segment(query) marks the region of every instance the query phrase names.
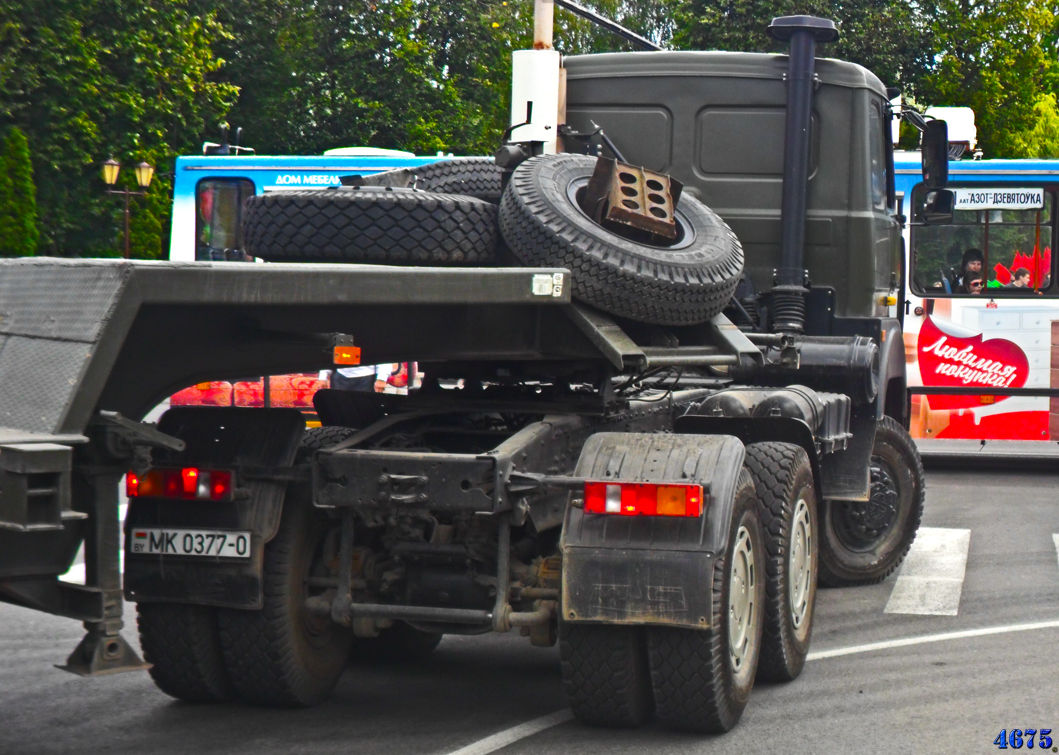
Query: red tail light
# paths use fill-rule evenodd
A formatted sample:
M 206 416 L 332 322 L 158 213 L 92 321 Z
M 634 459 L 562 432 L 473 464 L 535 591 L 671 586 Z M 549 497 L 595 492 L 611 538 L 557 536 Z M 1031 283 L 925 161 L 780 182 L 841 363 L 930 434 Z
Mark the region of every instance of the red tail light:
M 584 512 L 598 514 L 697 517 L 702 514 L 704 503 L 704 493 L 701 485 L 657 483 L 605 482 L 586 482 L 584 492 Z
M 151 470 L 141 477 L 130 471 L 126 476 L 126 493 L 128 497 L 157 497 L 188 500 L 230 501 L 233 497 L 232 472 L 227 470 L 207 470 L 189 467 L 180 469 L 155 468 Z

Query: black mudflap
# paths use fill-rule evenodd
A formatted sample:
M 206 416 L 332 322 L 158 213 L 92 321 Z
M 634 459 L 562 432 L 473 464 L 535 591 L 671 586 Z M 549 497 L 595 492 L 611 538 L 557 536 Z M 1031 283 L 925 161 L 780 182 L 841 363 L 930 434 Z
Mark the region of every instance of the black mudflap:
M 180 602 L 248 609 L 262 608 L 263 545 L 275 536 L 278 529 L 287 482 L 238 478 L 239 467 L 288 467 L 293 464 L 304 427 L 304 418 L 298 410 L 189 407 L 172 408 L 161 418 L 159 429 L 188 443 L 183 453 L 154 452 L 155 466 L 194 466 L 237 469 L 237 486 L 247 492 L 230 502 L 170 500 L 158 498 L 132 498 L 126 521 L 125 597 L 131 601 Z M 130 534 L 137 527 L 248 531 L 252 532 L 250 560 L 133 554 L 128 552 Z
M 701 483 L 707 503 L 700 518 L 587 514 L 575 504 L 568 508 L 561 543 L 563 556 L 562 611 L 563 621 L 644 624 L 707 628 L 712 614 L 712 577 L 715 554 L 724 552 L 735 494 L 744 455 L 743 443 L 732 436 L 602 433 L 590 437 L 583 450 L 574 476 L 594 480 L 605 481 Z

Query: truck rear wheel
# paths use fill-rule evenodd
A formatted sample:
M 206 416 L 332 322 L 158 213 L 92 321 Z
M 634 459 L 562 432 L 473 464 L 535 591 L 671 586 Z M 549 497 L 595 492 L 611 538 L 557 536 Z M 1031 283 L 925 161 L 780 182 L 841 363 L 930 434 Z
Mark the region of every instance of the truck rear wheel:
M 871 461 L 871 483 L 870 500 L 866 502 L 827 501 L 823 519 L 819 575 L 820 584 L 835 587 L 874 584 L 882 581 L 898 568 L 911 546 L 921 521 L 925 497 L 925 476 L 921 459 L 913 441 L 905 429 L 890 417 L 883 417 L 877 427 Z
M 351 632 L 325 617 L 312 615 L 306 609 L 305 600 L 320 590 L 309 586 L 310 577 L 333 577 L 333 554 L 325 553 L 329 522 L 312 509 L 309 487 L 290 485 L 279 530 L 274 539 L 266 544 L 264 556 L 264 607 L 261 611 L 223 610 L 219 612 L 221 641 L 226 665 L 238 695 L 248 702 L 274 707 L 305 707 L 319 702 L 328 696 L 341 676 L 350 652 Z
M 720 733 L 729 731 L 737 724 L 749 699 L 760 656 L 765 594 L 765 555 L 754 487 L 750 474 L 744 469 L 741 474 L 725 555 L 715 561 L 713 577 L 713 615 L 709 629 L 651 628 L 647 632 L 649 656 L 657 718 L 674 728 L 701 733 Z
M 653 707 L 643 627 L 571 624 L 560 621 L 559 630 L 560 655 L 564 689 L 573 714 L 582 722 L 589 725 L 623 728 L 641 726 L 651 717 Z
M 803 667 L 810 647 L 817 584 L 818 552 L 816 519 L 817 504 L 812 469 L 805 449 L 793 444 L 768 442 L 748 445 L 746 449 L 746 465 L 754 479 L 765 542 L 765 566 L 766 596 L 761 658 L 757 672 L 757 680 L 780 682 L 796 679 Z
M 141 645 L 146 661 L 152 665 L 149 672 L 156 685 L 167 695 L 186 702 L 201 703 L 231 701 L 236 695 L 224 664 L 218 630 L 216 608 L 196 605 L 157 603 L 138 603 L 137 608 L 137 621 Z
M 500 229 L 504 240 L 521 264 L 548 267 L 565 267 L 573 271 L 573 296 L 606 312 L 644 322 L 666 325 L 685 325 L 703 322 L 724 310 L 738 283 L 743 267 L 743 250 L 736 236 L 714 212 L 687 194 L 680 199 L 675 218 L 681 235 L 671 245 L 656 245 L 627 238 L 600 226 L 578 205 L 578 196 L 592 174 L 597 160 L 584 155 L 560 154 L 530 158 L 515 170 L 500 204 Z

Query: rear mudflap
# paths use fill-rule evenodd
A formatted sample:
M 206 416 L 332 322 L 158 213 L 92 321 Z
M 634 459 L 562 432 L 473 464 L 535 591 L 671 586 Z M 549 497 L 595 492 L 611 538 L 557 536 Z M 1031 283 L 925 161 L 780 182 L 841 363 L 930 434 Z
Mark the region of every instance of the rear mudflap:
M 586 514 L 574 500 L 568 508 L 561 541 L 563 560 L 561 614 L 564 621 L 663 625 L 696 628 L 709 628 L 712 614 L 712 577 L 716 554 L 724 552 L 735 494 L 744 456 L 743 443 L 731 436 L 602 433 L 592 436 L 583 449 L 575 474 L 578 478 L 609 481 L 698 483 L 704 487 L 706 505 L 700 517 L 625 516 L 609 514 Z
M 278 532 L 287 482 L 275 479 L 238 479 L 236 484 L 242 493 L 230 502 L 174 500 L 158 498 L 131 498 L 125 526 L 125 597 L 132 601 L 178 602 L 248 609 L 263 607 L 262 578 L 264 545 Z M 181 453 L 154 451 L 153 464 L 157 466 L 200 466 L 206 468 L 288 468 L 293 464 L 304 428 L 304 417 L 298 410 L 195 407 L 172 408 L 160 419 L 159 430 L 184 440 L 188 447 Z M 130 538 L 136 528 L 164 528 L 251 532 L 250 558 L 246 560 L 223 558 L 130 553 Z

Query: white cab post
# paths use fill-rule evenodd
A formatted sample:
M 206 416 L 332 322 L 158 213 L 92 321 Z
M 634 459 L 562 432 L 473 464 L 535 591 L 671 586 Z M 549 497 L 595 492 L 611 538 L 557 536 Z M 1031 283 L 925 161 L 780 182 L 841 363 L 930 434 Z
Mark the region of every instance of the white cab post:
M 538 141 L 543 143 L 543 153 L 555 154 L 560 100 L 560 77 L 561 55 L 552 48 L 552 38 L 554 3 L 549 0 L 535 0 L 534 49 L 513 51 L 511 125 L 516 126 L 530 120 L 528 124 L 514 129 L 511 136 L 512 141 L 521 142 Z M 527 119 L 527 112 L 532 115 Z

